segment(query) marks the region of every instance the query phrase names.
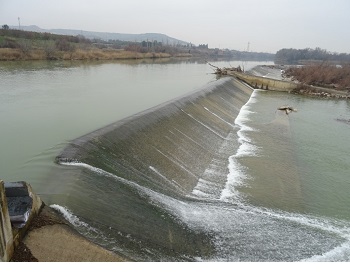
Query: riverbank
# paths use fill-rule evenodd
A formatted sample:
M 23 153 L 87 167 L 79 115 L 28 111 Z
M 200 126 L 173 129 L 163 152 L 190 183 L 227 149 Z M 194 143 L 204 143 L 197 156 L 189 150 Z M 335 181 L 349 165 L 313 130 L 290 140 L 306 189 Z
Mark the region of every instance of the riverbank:
M 35 217 L 31 223 L 27 233 L 23 239 L 15 249 L 13 256 L 11 262 L 121 262 L 130 260 L 123 256 L 111 252 L 91 242 L 78 233 L 70 224 L 53 209 L 44 205 L 38 216 Z
M 47 52 L 44 50 L 38 49 L 30 51 L 25 53 L 19 49 L 5 48 L 0 48 L 0 61 L 18 61 L 41 60 L 108 60 L 131 59 L 159 58 L 182 57 L 191 57 L 191 54 L 185 53 L 172 54 L 167 53 L 149 52 L 145 53 L 130 51 L 123 50 L 101 49 L 86 49 L 88 50 L 78 49 L 70 52 L 62 51 L 56 51 L 48 56 Z
M 192 56 L 188 48 L 177 46 L 164 45 L 156 42 L 130 42 L 116 41 L 90 40 L 82 36 L 76 36 L 60 35 L 48 33 L 32 32 L 20 30 L 8 29 L 0 29 L 0 61 L 46 60 L 105 60 L 128 59 L 161 58 L 185 56 Z

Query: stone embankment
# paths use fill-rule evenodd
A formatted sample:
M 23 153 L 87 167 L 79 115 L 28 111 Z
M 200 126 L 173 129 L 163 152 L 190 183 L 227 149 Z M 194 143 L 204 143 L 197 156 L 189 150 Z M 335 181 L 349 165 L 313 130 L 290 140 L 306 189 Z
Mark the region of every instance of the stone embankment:
M 303 95 L 307 95 L 324 98 L 328 98 L 345 99 L 350 99 L 350 93 L 342 91 L 338 91 L 336 90 L 319 87 L 309 86 L 303 86 L 298 89 L 298 90 L 293 92 L 293 93 Z

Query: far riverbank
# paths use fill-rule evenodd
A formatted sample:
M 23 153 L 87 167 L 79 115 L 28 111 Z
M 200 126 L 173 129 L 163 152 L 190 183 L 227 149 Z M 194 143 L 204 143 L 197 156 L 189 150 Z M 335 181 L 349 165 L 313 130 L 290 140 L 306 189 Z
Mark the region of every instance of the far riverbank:
M 70 52 L 64 51 L 58 51 L 52 52 L 49 56 L 45 50 L 39 49 L 33 50 L 25 53 L 19 49 L 5 48 L 0 48 L 0 61 L 19 61 L 42 60 L 109 60 L 132 59 L 150 59 L 159 58 L 182 57 L 192 57 L 192 55 L 187 53 L 181 53 L 175 54 L 152 52 L 143 53 L 139 52 L 122 50 L 98 49 L 86 49 L 88 50 L 78 49 Z

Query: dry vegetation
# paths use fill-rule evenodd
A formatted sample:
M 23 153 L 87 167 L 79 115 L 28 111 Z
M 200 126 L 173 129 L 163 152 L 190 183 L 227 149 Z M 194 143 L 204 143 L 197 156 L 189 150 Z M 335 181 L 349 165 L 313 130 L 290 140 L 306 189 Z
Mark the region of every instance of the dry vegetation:
M 43 50 L 38 49 L 32 50 L 27 53 L 23 53 L 20 49 L 0 48 L 0 61 L 3 60 L 11 61 L 12 60 L 43 60 L 47 59 L 56 60 L 103 60 L 126 59 L 131 59 L 154 58 L 166 58 L 172 55 L 165 53 L 143 53 L 121 50 L 109 50 L 91 49 L 85 50 L 81 49 L 77 49 L 70 52 L 60 51 L 55 51 L 51 54 L 49 54 Z
M 285 73 L 286 76 L 305 84 L 309 85 L 320 86 L 342 90 L 350 90 L 350 64 L 338 65 L 334 65 L 326 63 L 318 64 L 299 67 L 291 67 L 286 70 Z
M 333 53 L 323 49 L 319 48 L 311 49 L 310 47 L 305 49 L 282 49 L 277 52 L 275 56 L 275 63 L 278 64 L 296 65 L 297 64 L 308 64 L 316 62 L 332 61 L 338 63 L 350 63 L 350 54 L 344 53 Z
M 190 43 L 184 44 L 171 44 L 154 41 L 133 42 L 117 40 L 88 39 L 80 35 L 76 36 L 59 35 L 48 33 L 33 32 L 14 29 L 10 29 L 8 25 L 3 25 L 0 31 L 0 60 L 82 60 L 138 59 L 149 58 L 190 57 L 213 58 L 217 59 L 254 60 L 261 60 L 265 61 L 274 59 L 274 54 L 231 50 L 214 49 L 209 48 L 207 44 L 202 44 L 197 47 Z
M 109 42 L 89 40 L 80 36 L 72 36 L 58 35 L 46 33 L 41 33 L 7 29 L 0 29 L 0 61 L 3 60 L 11 61 L 16 60 L 103 60 L 126 59 L 161 58 L 184 56 L 192 56 L 187 52 L 179 47 L 169 46 L 162 46 L 162 44 L 153 42 L 143 46 L 142 43 L 132 43 L 132 46 L 127 42 L 117 41 Z

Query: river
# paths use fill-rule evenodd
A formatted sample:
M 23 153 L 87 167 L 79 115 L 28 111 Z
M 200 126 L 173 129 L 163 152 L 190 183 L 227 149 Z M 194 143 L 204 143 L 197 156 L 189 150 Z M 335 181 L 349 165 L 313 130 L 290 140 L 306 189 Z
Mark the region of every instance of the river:
M 266 91 L 256 91 L 230 78 L 218 79 L 207 64 L 194 61 L 180 60 L 158 60 L 97 63 L 65 62 L 1 62 L 0 70 L 1 179 L 5 181 L 27 180 L 47 204 L 60 211 L 82 234 L 110 250 L 123 254 L 133 259 L 144 261 L 348 261 L 350 257 L 349 178 L 350 158 L 347 151 L 350 128 L 349 124 L 336 119 L 350 120 L 350 103 L 342 100 L 325 100 Z M 211 62 L 219 66 L 243 66 L 247 70 L 262 62 L 232 62 Z M 277 110 L 279 106 L 287 104 L 297 108 L 298 112 L 287 115 Z

